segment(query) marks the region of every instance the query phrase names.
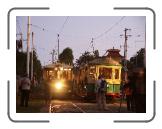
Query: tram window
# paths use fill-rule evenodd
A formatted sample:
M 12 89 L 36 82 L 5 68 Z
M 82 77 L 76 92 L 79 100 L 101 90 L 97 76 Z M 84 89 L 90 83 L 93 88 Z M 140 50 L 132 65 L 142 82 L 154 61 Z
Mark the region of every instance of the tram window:
M 119 79 L 119 70 L 117 69 L 115 69 L 115 79 Z
M 55 70 L 53 73 L 53 79 L 57 79 L 57 72 Z
M 94 74 L 96 71 L 96 67 L 92 66 L 94 67 L 90 67 L 90 74 Z
M 65 70 L 62 74 L 62 79 L 67 79 L 67 75 Z
M 71 78 L 71 71 L 64 71 L 62 74 L 62 79 L 65 79 L 70 80 Z
M 67 71 L 63 71 L 62 75 L 62 79 L 68 79 L 68 75 Z
M 100 68 L 99 70 L 99 74 L 104 76 L 106 80 L 107 79 L 112 79 L 112 68 Z
M 51 69 L 49 72 L 49 75 L 53 75 L 53 71 Z

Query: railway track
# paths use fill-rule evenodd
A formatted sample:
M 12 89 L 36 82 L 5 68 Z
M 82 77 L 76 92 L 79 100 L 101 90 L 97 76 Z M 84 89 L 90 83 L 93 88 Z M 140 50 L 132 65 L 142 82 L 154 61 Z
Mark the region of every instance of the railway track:
M 96 103 L 88 102 L 85 103 L 85 102 L 70 100 L 53 100 L 50 105 L 49 108 L 49 113 L 119 113 L 120 103 L 118 102 L 106 104 L 107 109 L 105 110 L 98 110 Z M 126 104 L 122 104 L 121 108 L 121 112 L 126 113 L 127 111 L 127 109 Z

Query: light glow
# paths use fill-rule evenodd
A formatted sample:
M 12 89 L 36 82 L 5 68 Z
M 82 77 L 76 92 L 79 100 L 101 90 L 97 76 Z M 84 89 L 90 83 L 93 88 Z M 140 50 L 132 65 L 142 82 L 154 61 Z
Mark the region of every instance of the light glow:
M 56 89 L 60 90 L 60 88 L 61 90 L 63 86 L 62 82 L 57 82 L 55 85 Z

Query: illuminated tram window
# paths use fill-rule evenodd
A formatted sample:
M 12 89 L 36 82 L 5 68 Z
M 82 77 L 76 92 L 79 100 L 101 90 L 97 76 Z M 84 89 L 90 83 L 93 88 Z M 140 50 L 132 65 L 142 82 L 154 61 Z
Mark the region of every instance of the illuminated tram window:
M 104 76 L 105 79 L 112 79 L 112 68 L 100 68 L 99 70 L 99 74 Z
M 115 79 L 119 79 L 119 69 L 115 69 Z

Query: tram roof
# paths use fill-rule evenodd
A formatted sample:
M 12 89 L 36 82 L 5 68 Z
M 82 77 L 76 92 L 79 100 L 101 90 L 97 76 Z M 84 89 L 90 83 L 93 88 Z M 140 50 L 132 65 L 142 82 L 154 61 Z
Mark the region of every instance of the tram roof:
M 61 63 L 52 63 L 54 64 L 49 64 L 45 66 L 44 65 L 44 69 L 51 69 L 57 67 L 61 67 L 66 68 L 70 69 L 68 68 L 72 68 L 72 66 L 70 65 L 65 64 Z
M 106 57 L 100 57 L 102 58 L 98 58 L 93 60 L 89 62 L 89 64 L 94 65 L 110 65 L 108 66 L 113 65 L 114 65 L 118 66 L 116 65 L 120 66 L 121 65 L 119 60 L 116 60 L 112 58 Z

